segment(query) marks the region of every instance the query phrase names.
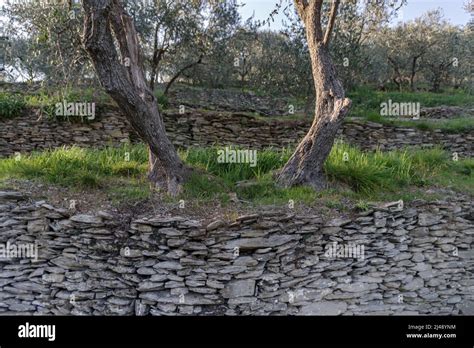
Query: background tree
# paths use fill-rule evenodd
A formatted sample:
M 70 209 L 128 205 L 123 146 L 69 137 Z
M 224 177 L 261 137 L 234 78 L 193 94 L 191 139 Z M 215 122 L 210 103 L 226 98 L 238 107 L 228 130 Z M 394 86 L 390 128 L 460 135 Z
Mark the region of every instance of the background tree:
M 396 6 L 386 6 L 376 1 L 368 1 L 346 0 L 341 2 L 338 12 L 339 13 L 337 24 L 334 29 L 334 38 L 332 39 L 331 52 L 334 58 L 338 72 L 346 88 L 350 89 L 362 82 L 368 82 L 367 69 L 374 62 L 373 57 L 376 52 L 373 48 L 373 43 L 377 34 L 386 26 L 395 15 L 403 2 Z
M 394 29 L 389 27 L 385 28 L 384 34 L 379 37 L 384 41 L 386 49 L 387 59 L 393 70 L 393 75 L 392 80 L 398 87 L 401 91 L 404 83 L 408 85 L 411 91 L 415 91 L 415 79 L 416 75 L 420 69 L 420 61 L 427 53 L 430 48 L 436 44 L 435 35 L 439 28 L 439 23 L 441 16 L 439 11 L 431 11 L 423 16 L 412 21 L 400 24 Z
M 154 91 L 159 72 L 163 72 L 161 65 L 163 61 L 168 55 L 174 56 L 181 47 L 191 45 L 195 37 L 199 35 L 199 21 L 202 19 L 201 12 L 203 1 L 180 1 L 158 0 L 151 2 L 145 2 L 127 1 L 125 5 L 127 10 L 133 18 L 143 49 L 144 60 L 145 66 L 148 70 L 148 77 L 150 81 L 150 88 Z
M 420 64 L 423 70 L 427 81 L 431 86 L 430 90 L 434 92 L 439 92 L 442 82 L 444 81 L 448 83 L 450 72 L 459 66 L 459 60 L 463 55 L 462 39 L 461 38 L 462 34 L 455 27 L 449 26 L 447 22 L 441 20 L 436 24 L 441 28 L 433 33 L 433 44 L 429 47 Z
M 3 8 L 3 15 L 8 18 L 7 29 L 12 41 L 11 62 L 13 68 L 17 70 L 19 76 L 28 74 L 27 80 L 38 76 L 42 76 L 44 84 L 67 87 L 77 84 L 86 76 L 90 67 L 87 63 L 86 54 L 81 45 L 80 32 L 80 25 L 82 21 L 80 7 L 72 1 L 48 2 L 20 1 L 22 2 L 12 2 Z

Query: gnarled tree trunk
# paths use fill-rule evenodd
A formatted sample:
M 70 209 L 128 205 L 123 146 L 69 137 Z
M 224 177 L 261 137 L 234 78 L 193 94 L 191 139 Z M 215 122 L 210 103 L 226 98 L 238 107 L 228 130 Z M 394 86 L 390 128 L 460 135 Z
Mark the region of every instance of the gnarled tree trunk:
M 333 27 L 339 4 L 338 0 L 333 1 L 327 27 L 324 36 L 321 27 L 321 11 L 323 0 L 295 0 L 295 4 L 299 14 L 305 25 L 308 44 L 316 93 L 315 114 L 314 120 L 310 129 L 282 170 L 278 173 L 277 180 L 282 186 L 308 185 L 318 189 L 323 189 L 326 185 L 324 170 L 324 164 L 332 148 L 337 131 L 348 112 L 351 104 L 350 99 L 346 98 L 341 82 L 337 78 L 334 65 L 329 53 L 328 47 L 330 35 Z
M 138 38 L 132 19 L 125 11 L 119 0 L 82 0 L 85 12 L 84 27 L 84 45 L 93 63 L 95 70 L 102 85 L 110 96 L 115 100 L 135 131 L 149 147 L 149 179 L 157 186 L 166 190 L 169 194 L 174 195 L 178 194 L 189 171 L 180 159 L 173 145 L 166 134 L 162 117 L 159 111 L 156 99 L 152 92 L 148 87 L 144 76 Z M 115 43 L 114 38 L 118 44 L 118 51 Z

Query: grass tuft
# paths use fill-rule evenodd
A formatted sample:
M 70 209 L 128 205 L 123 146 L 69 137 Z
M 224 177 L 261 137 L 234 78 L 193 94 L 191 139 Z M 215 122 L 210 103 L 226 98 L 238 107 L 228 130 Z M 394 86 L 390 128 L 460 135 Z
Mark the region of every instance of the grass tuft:
M 0 119 L 8 119 L 13 118 L 18 116 L 22 113 L 26 106 L 25 102 L 21 96 L 15 94 L 5 93 L 0 93 Z

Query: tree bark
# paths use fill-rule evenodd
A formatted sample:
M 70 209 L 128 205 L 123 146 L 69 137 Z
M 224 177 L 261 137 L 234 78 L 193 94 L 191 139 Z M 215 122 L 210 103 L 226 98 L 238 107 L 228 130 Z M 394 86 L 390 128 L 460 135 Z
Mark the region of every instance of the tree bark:
M 415 80 L 416 70 L 416 66 L 419 56 L 415 56 L 412 60 L 411 71 L 409 82 L 410 86 L 410 90 L 413 92 L 415 91 L 414 78 Z
M 180 159 L 173 145 L 167 137 L 162 117 L 155 97 L 147 85 L 143 70 L 138 38 L 132 19 L 125 11 L 118 0 L 82 0 L 85 12 L 83 40 L 101 84 L 109 95 L 115 100 L 135 131 L 149 147 L 149 178 L 156 186 L 165 190 L 172 195 L 178 195 L 188 174 L 188 170 Z M 114 37 L 118 43 L 118 52 L 114 41 Z
M 396 85 L 399 91 L 402 92 L 402 76 L 399 68 L 397 63 L 390 57 L 388 57 L 388 60 L 391 65 L 392 65 L 393 71 L 392 80 Z
M 334 64 L 328 50 L 330 31 L 333 27 L 339 1 L 335 0 L 332 5 L 329 22 L 326 32 L 323 37 L 321 25 L 321 8 L 323 0 L 314 0 L 310 1 L 300 0 L 295 0 L 295 4 L 299 14 L 305 25 L 307 38 L 311 59 L 312 71 L 316 93 L 315 114 L 312 126 L 282 170 L 278 173 L 277 180 L 280 185 L 287 187 L 297 185 L 308 185 L 318 190 L 326 188 L 326 180 L 324 172 L 324 164 L 331 150 L 340 125 L 350 109 L 351 101 L 345 97 L 345 93 L 341 83 L 337 78 Z
M 151 90 L 154 91 L 157 72 L 159 62 L 162 51 L 158 49 L 158 38 L 159 24 L 156 24 L 154 34 L 153 55 L 151 60 L 150 79 L 150 85 L 149 85 Z

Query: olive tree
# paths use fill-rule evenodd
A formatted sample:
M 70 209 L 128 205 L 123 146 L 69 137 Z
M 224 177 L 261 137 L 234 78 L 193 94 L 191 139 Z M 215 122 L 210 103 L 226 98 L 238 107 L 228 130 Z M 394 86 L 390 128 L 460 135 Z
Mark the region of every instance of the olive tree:
M 324 170 L 324 164 L 332 148 L 338 130 L 343 120 L 348 113 L 351 105 L 351 100 L 347 98 L 341 82 L 337 76 L 335 65 L 329 51 L 329 47 L 339 8 L 340 0 L 334 0 L 327 6 L 323 6 L 324 0 L 294 0 L 294 5 L 299 16 L 304 25 L 307 43 L 311 61 L 311 66 L 316 95 L 314 120 L 308 132 L 283 168 L 277 175 L 277 181 L 284 186 L 289 186 L 305 184 L 317 189 L 326 188 L 326 180 Z M 396 1 L 380 1 L 379 6 L 395 6 Z M 367 0 L 366 5 L 372 2 Z
M 335 67 L 328 49 L 332 32 L 335 22 L 340 1 L 334 0 L 328 14 L 329 18 L 326 26 L 323 30 L 321 18 L 323 0 L 308 1 L 304 0 L 295 0 L 295 7 L 305 27 L 308 47 L 310 53 L 312 72 L 316 93 L 315 118 L 309 131 L 278 175 L 278 182 L 285 186 L 291 186 L 301 184 L 309 185 L 317 189 L 321 189 L 325 186 L 324 163 L 331 150 L 338 128 L 349 110 L 351 103 L 350 99 L 346 98 L 344 89 L 336 74 Z
M 175 148 L 166 134 L 162 116 L 159 110 L 157 101 L 146 80 L 143 68 L 143 59 L 140 48 L 138 35 L 132 19 L 119 0 L 83 0 L 84 16 L 84 25 L 83 40 L 100 82 L 106 91 L 116 102 L 136 132 L 149 145 L 149 179 L 158 187 L 163 189 L 172 195 L 178 194 L 190 171 L 180 159 Z
M 402 23 L 393 28 L 388 27 L 384 29 L 383 34 L 378 38 L 382 41 L 381 43 L 386 49 L 387 59 L 393 71 L 392 80 L 398 87 L 400 91 L 406 83 L 413 92 L 415 89 L 415 79 L 417 74 L 421 69 L 420 62 L 426 55 L 432 46 L 437 43 L 436 34 L 440 29 L 441 13 L 437 10 L 428 12 L 424 15 L 412 21 Z
M 2 11 L 8 22 L 5 27 L 9 31 L 12 44 L 12 49 L 10 53 L 13 68 L 31 77 L 43 76 L 44 82 L 65 87 L 71 86 L 81 80 L 88 73 L 87 55 L 81 44 L 80 33 L 81 14 L 80 7 L 72 1 L 50 2 L 19 1 L 6 4 Z

